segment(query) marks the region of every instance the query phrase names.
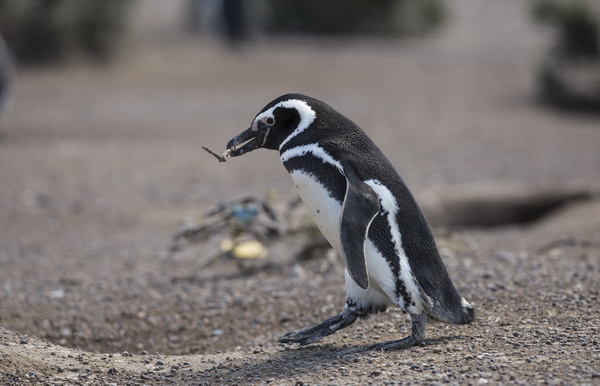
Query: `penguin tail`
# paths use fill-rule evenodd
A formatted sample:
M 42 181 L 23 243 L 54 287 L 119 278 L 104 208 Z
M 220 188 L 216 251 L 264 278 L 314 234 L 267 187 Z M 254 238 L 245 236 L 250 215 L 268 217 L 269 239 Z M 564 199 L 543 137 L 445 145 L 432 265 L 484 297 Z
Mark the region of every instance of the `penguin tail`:
M 436 275 L 426 274 L 422 274 L 419 283 L 421 286 L 424 310 L 427 315 L 432 318 L 450 324 L 468 324 L 474 321 L 475 317 L 475 311 L 473 306 L 459 294 L 450 279 L 440 259 L 440 264 L 438 271 L 433 273 Z
M 475 311 L 472 305 L 462 297 L 458 296 L 454 301 L 444 304 L 433 304 L 426 313 L 432 318 L 446 323 L 457 324 L 471 324 L 475 319 Z
M 461 298 L 461 307 L 459 311 L 456 316 L 458 317 L 454 321 L 455 324 L 469 324 L 473 322 L 475 318 L 475 311 L 473 306 L 467 301 L 463 298 Z

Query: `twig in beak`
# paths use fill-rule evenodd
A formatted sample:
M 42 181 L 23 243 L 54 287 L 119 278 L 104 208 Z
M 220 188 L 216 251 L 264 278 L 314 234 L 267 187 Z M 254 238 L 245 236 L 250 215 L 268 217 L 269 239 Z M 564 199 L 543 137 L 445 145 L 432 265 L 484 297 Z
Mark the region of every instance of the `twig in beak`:
M 217 158 L 220 163 L 225 162 L 226 162 L 226 157 L 231 153 L 232 149 L 228 149 L 221 155 L 220 155 L 207 147 L 202 145 L 201 147 L 210 154 Z

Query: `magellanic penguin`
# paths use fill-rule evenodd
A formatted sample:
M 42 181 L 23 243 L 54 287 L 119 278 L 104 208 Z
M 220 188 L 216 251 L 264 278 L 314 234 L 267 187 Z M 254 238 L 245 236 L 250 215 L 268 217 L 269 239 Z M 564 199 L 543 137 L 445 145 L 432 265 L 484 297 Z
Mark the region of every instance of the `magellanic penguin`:
M 319 228 L 338 254 L 342 256 L 345 263 L 346 304 L 341 313 L 317 325 L 286 334 L 278 341 L 285 343 L 309 344 L 352 324 L 357 318 L 380 312 L 394 305 L 409 313 L 412 323 L 412 334 L 403 339 L 376 344 L 373 349 L 400 349 L 419 344 L 424 338 L 427 317 L 453 324 L 466 324 L 474 321 L 474 309 L 456 290 L 441 259 L 429 227 L 415 200 L 390 162 L 366 134 L 353 122 L 322 101 L 301 94 L 287 94 L 272 101 L 257 114 L 249 128 L 229 141 L 225 154 L 235 157 L 259 148 L 278 150 L 283 164 L 290 175 L 302 200 L 307 206 Z

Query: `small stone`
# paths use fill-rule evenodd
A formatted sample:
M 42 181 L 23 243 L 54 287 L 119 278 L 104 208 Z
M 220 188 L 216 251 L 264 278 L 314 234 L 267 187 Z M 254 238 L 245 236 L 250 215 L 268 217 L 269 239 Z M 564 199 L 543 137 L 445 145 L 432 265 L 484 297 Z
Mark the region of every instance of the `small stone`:
M 499 251 L 498 251 L 493 254 L 492 255 L 493 258 L 504 262 L 510 263 L 514 263 L 515 261 L 515 256 L 513 253 L 503 250 Z

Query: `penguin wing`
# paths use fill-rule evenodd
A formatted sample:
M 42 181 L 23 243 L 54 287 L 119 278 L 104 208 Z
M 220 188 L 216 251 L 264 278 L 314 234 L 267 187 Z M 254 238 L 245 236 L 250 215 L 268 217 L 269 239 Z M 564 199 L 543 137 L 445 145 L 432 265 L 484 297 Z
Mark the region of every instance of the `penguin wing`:
M 348 162 L 342 162 L 342 166 L 346 179 L 346 191 L 343 203 L 340 225 L 340 233 L 342 252 L 348 272 L 354 281 L 363 289 L 367 289 L 368 285 L 368 277 L 366 265 L 365 248 L 365 244 L 369 228 L 373 220 L 380 210 L 380 202 L 374 190 L 357 176 L 351 166 Z

